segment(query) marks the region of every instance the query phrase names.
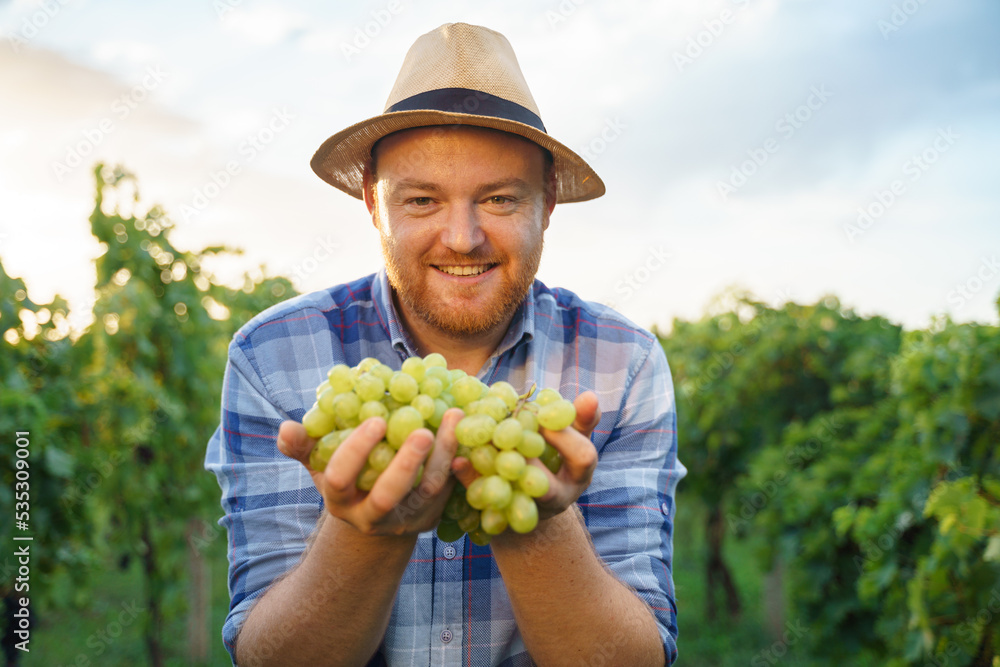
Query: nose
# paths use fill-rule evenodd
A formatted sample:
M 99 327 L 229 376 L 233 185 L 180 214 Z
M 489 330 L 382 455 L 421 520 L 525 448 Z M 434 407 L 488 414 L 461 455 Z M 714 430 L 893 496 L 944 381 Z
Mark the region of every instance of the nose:
M 473 203 L 464 203 L 449 205 L 442 236 L 442 243 L 452 251 L 462 254 L 469 254 L 485 241 L 485 235 L 479 217 L 478 207 Z

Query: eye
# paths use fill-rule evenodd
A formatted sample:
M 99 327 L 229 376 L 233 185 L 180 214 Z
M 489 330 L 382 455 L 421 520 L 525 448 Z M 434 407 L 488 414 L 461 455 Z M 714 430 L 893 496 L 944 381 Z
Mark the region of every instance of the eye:
M 489 198 L 489 202 L 494 205 L 499 206 L 504 206 L 514 201 L 511 197 L 497 195 Z
M 431 197 L 417 197 L 410 200 L 410 203 L 420 207 L 428 206 L 431 202 Z

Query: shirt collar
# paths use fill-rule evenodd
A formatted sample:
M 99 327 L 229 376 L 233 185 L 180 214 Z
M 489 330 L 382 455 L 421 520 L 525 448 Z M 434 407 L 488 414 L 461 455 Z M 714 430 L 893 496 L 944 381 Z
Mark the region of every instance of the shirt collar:
M 385 268 L 383 267 L 377 272 L 372 288 L 372 300 L 389 337 L 393 348 L 405 356 L 417 356 L 416 346 L 405 329 L 395 307 Z M 541 284 L 536 280 L 525 299 L 517 309 L 504 337 L 490 358 L 491 360 L 500 356 L 523 341 L 528 343 L 533 337 L 535 318 L 534 294 Z

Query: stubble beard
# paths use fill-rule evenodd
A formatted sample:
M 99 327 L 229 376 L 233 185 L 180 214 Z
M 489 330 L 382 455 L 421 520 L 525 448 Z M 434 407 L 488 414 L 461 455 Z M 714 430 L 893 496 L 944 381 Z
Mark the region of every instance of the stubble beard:
M 382 250 L 389 282 L 401 303 L 413 315 L 428 325 L 452 337 L 474 336 L 493 331 L 501 326 L 506 327 L 531 288 L 541 260 L 544 240 L 540 234 L 538 241 L 523 257 L 524 263 L 523 271 L 511 277 L 505 276 L 493 302 L 480 311 L 448 307 L 437 299 L 421 278 L 419 282 L 405 279 L 405 268 L 399 260 L 400 253 L 392 239 L 380 233 Z M 483 261 L 493 263 L 498 259 L 474 252 L 468 255 L 462 255 L 454 264 Z M 427 271 L 427 266 L 421 263 L 415 268 L 419 271 Z M 440 265 L 447 265 L 449 261 L 441 261 Z

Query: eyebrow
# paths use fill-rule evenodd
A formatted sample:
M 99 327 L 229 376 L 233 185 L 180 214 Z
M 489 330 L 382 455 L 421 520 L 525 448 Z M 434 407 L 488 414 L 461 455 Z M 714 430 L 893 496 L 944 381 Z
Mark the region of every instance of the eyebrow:
M 523 191 L 529 189 L 529 184 L 521 178 L 513 177 L 481 185 L 475 190 L 478 197 L 490 192 L 506 188 L 513 188 Z M 392 191 L 395 192 L 406 189 L 410 189 L 437 193 L 441 191 L 441 187 L 435 183 L 427 181 L 423 181 L 415 179 L 403 179 L 392 185 Z

